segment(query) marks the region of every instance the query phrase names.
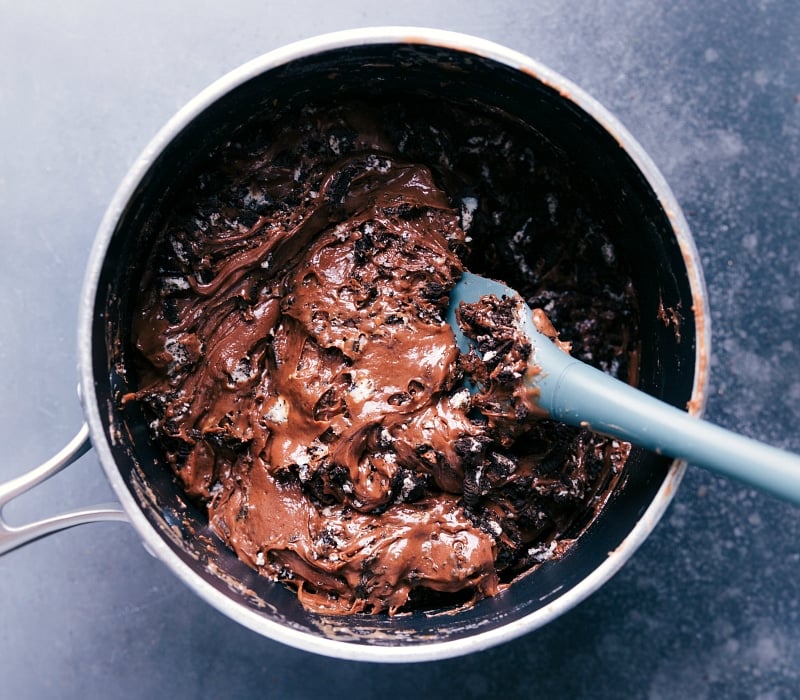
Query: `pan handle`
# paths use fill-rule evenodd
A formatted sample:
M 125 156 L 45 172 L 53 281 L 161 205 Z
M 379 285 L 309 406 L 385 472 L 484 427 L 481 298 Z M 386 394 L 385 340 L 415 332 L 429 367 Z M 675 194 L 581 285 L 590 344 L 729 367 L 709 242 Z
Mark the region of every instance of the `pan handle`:
M 39 466 L 20 476 L 0 484 L 0 556 L 25 544 L 55 532 L 85 523 L 101 521 L 127 521 L 127 517 L 119 504 L 104 504 L 71 511 L 21 526 L 10 526 L 3 517 L 3 508 L 16 497 L 32 489 L 74 462 L 91 448 L 88 426 L 84 423 L 76 435 L 62 450 Z

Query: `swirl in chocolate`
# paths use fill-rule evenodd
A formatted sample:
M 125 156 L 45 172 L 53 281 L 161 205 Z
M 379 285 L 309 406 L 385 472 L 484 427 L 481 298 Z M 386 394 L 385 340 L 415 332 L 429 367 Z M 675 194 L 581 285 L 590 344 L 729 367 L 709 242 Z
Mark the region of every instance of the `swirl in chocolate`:
M 533 420 L 514 365 L 525 361 L 530 350 L 514 333 L 505 302 L 494 300 L 464 311 L 465 323 L 483 345 L 485 361 L 459 353 L 444 314 L 468 250 L 464 207 L 442 188 L 440 179 L 422 160 L 409 158 L 359 106 L 305 110 L 301 120 L 270 126 L 269 142 L 254 149 L 231 147 L 215 160 L 216 175 L 203 174 L 165 230 L 140 290 L 132 332 L 143 361 L 138 392 L 124 398 L 144 401 L 154 413 L 153 431 L 187 494 L 206 503 L 212 527 L 252 568 L 295 587 L 302 604 L 321 613 L 394 612 L 426 596 L 464 592 L 471 599 L 494 595 L 516 574 L 569 545 L 554 538 L 596 495 L 625 459 L 626 446 Z M 483 387 L 474 397 L 463 387 L 465 373 Z

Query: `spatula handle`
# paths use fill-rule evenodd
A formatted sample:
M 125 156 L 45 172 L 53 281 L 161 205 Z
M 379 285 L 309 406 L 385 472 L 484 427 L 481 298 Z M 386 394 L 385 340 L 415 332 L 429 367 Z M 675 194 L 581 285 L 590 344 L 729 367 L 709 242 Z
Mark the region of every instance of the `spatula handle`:
M 552 418 L 574 425 L 588 425 L 594 431 L 624 439 L 651 451 L 686 460 L 696 465 L 736 479 L 800 506 L 800 456 L 772 447 L 701 420 L 615 379 L 592 367 L 573 359 L 549 378 L 551 395 L 548 399 Z

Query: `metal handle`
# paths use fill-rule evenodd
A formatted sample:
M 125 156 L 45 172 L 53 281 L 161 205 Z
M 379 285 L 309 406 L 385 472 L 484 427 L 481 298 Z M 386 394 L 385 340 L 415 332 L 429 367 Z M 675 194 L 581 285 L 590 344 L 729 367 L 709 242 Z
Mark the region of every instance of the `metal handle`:
M 104 521 L 128 521 L 125 513 L 118 504 L 104 504 L 71 511 L 45 519 L 17 527 L 9 525 L 3 517 L 3 509 L 11 501 L 18 496 L 29 491 L 39 484 L 53 476 L 77 460 L 91 448 L 88 426 L 84 423 L 74 438 L 59 452 L 41 465 L 22 475 L 0 485 L 0 556 L 25 544 L 55 532 L 85 523 Z

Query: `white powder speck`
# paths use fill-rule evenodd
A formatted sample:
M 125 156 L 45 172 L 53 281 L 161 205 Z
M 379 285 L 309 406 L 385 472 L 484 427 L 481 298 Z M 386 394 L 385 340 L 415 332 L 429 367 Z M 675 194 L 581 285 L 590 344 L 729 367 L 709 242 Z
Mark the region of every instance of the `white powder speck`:
M 454 394 L 449 400 L 451 406 L 457 410 L 465 410 L 470 405 L 470 389 L 464 388 Z
M 389 158 L 380 158 L 374 154 L 370 154 L 367 159 L 367 169 L 376 171 L 383 174 L 390 170 L 392 162 Z
M 348 227 L 344 224 L 339 223 L 334 229 L 333 234 L 339 242 L 343 242 L 347 240 L 350 234 Z
M 527 554 L 539 562 L 543 562 L 551 559 L 554 555 L 556 546 L 556 542 L 555 540 L 546 545 L 540 545 L 529 549 Z
M 161 284 L 165 291 L 171 292 L 176 291 L 188 290 L 190 287 L 189 281 L 184 278 L 180 277 L 165 277 L 161 279 Z
M 275 402 L 265 415 L 265 419 L 270 422 L 277 424 L 283 424 L 288 421 L 289 409 L 288 403 L 282 396 L 277 396 Z
M 462 229 L 466 232 L 470 229 L 474 217 L 474 213 L 478 207 L 478 200 L 474 197 L 464 197 L 462 200 L 461 209 Z
M 333 153 L 340 156 L 341 148 L 339 139 L 335 135 L 331 134 L 328 140 L 328 144 Z
M 183 263 L 187 263 L 188 260 L 185 249 L 181 241 L 177 239 L 173 238 L 172 241 L 172 246 L 176 254 L 178 260 Z
M 301 471 L 308 468 L 310 461 L 310 456 L 308 450 L 304 447 L 298 447 L 289 457 L 292 463 L 296 464 Z
M 374 384 L 370 378 L 363 378 L 355 381 L 353 387 L 350 391 L 350 394 L 354 401 L 361 403 L 373 396 L 375 391 Z
M 256 206 L 257 207 L 261 207 L 269 205 L 269 201 L 263 192 L 251 189 L 243 198 L 243 202 L 246 207 Z
M 173 359 L 176 364 L 181 365 L 188 363 L 189 357 L 185 347 L 178 340 L 171 338 L 165 342 L 165 350 Z
M 239 360 L 236 366 L 230 374 L 232 382 L 239 384 L 248 381 L 252 376 L 252 368 L 247 358 Z
M 405 501 L 410 495 L 415 487 L 415 482 L 410 476 L 406 476 L 403 481 L 400 494 L 401 500 Z

